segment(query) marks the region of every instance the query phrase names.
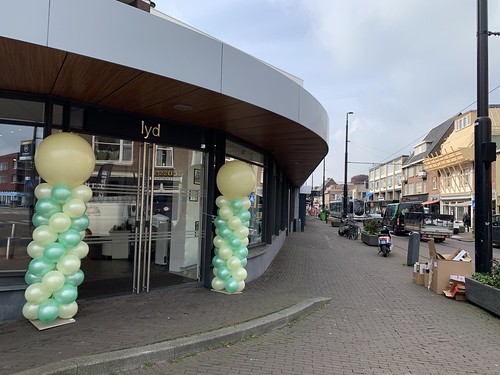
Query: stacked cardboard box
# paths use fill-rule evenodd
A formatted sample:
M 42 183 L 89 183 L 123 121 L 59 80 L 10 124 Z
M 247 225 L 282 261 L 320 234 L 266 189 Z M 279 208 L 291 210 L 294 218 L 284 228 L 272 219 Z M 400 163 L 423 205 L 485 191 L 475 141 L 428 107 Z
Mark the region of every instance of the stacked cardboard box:
M 430 265 L 428 262 L 424 263 L 417 262 L 414 264 L 413 277 L 413 283 L 415 283 L 421 285 L 428 286 L 429 275 Z
M 457 275 L 450 275 L 450 281 L 449 279 L 448 289 L 444 291 L 445 296 L 457 300 L 466 300 L 465 285 L 465 277 Z
M 431 267 L 430 265 L 429 282 L 428 286 L 436 293 L 440 294 L 450 290 L 449 287 L 450 279 L 451 275 L 462 277 L 469 276 L 472 274 L 473 270 L 471 259 L 467 252 L 467 251 L 459 249 L 450 254 L 440 254 L 436 252 L 434 241 L 432 240 L 428 242 Z

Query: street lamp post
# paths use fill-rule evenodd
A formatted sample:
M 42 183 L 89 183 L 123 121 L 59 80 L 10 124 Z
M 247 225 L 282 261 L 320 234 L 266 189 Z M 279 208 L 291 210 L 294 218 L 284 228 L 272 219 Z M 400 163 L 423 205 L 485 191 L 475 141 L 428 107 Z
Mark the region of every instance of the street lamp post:
M 350 114 L 353 114 L 353 112 L 347 112 L 346 115 L 346 121 L 345 142 L 345 157 L 344 178 L 344 182 L 343 203 L 343 213 L 344 217 L 347 217 L 348 209 L 348 184 L 347 180 L 348 158 L 348 119 Z

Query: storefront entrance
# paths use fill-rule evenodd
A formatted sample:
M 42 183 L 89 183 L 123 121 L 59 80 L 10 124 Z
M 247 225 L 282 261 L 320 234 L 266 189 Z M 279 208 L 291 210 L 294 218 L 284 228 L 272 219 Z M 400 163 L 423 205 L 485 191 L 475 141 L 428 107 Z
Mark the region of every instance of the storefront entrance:
M 89 246 L 89 253 L 82 261 L 81 268 L 86 278 L 78 288 L 78 299 L 82 300 L 115 295 L 146 292 L 152 289 L 200 281 L 202 245 L 205 232 L 203 227 L 202 214 L 206 198 L 205 185 L 205 154 L 199 151 L 151 143 L 80 134 L 92 146 L 96 159 L 96 168 L 87 183 L 93 190 L 93 197 L 87 204 L 86 214 L 91 221 L 84 240 Z M 0 255 L 0 271 L 5 275 L 23 276 L 31 260 L 26 247 L 32 240 L 32 233 L 35 228 L 32 222 L 35 207 L 34 188 L 41 182 L 34 167 L 34 155 L 37 147 L 43 138 L 43 128 L 2 124 L 0 143 Z
M 95 196 L 88 204 L 87 213 L 91 223 L 86 241 L 90 248 L 89 256 L 82 262 L 82 269 L 86 276 L 86 282 L 79 287 L 81 298 L 91 298 L 105 295 L 122 294 L 128 291 L 139 293 L 166 286 L 198 281 L 200 277 L 201 249 L 203 235 L 201 214 L 204 203 L 203 152 L 152 144 L 119 141 L 102 137 L 93 137 L 93 145 L 97 159 L 97 176 L 89 181 Z

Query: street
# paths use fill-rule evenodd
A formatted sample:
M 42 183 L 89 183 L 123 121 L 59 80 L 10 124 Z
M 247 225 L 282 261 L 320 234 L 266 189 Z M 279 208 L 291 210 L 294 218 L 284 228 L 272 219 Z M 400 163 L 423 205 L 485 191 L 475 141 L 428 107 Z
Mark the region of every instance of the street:
M 306 233 L 292 234 L 289 244 L 262 278 L 248 285 L 249 290 L 263 282 L 271 292 L 332 297 L 331 302 L 325 307 L 282 328 L 271 331 L 259 336 L 246 337 L 234 344 L 221 342 L 218 346 L 171 361 L 141 364 L 138 370 L 117 372 L 126 375 L 181 374 L 301 374 L 439 374 L 498 374 L 500 370 L 500 320 L 467 302 L 451 300 L 411 281 L 412 269 L 406 266 L 406 250 L 408 237 L 395 237 L 395 248 L 387 258 L 377 254 L 377 248 L 365 245 L 359 240 L 351 241 L 317 220 L 306 226 Z M 452 250 L 457 247 L 472 250 L 473 244 L 454 240 L 438 245 L 438 251 Z M 421 242 L 421 254 L 427 255 L 426 243 Z

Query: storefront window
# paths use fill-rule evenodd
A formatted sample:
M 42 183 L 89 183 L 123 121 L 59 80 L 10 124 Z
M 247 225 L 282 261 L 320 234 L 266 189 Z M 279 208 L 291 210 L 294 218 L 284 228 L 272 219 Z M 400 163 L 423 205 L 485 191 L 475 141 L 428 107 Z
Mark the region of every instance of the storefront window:
M 97 164 L 98 163 L 127 164 L 132 164 L 132 155 L 133 141 L 122 140 L 113 138 L 95 136 L 93 140 L 93 146 Z
M 244 161 L 250 164 L 256 176 L 256 190 L 250 194 L 250 200 L 252 204 L 250 208 L 251 217 L 249 229 L 249 244 L 255 244 L 263 242 L 263 236 L 262 232 L 263 224 L 263 209 L 264 187 L 264 155 L 248 148 L 242 146 L 230 141 L 226 142 L 226 161 L 237 159 Z
M 33 162 L 35 149 L 35 145 L 41 141 L 42 133 L 42 128 L 37 128 L 25 126 L 9 125 L 0 123 L 0 220 L 3 224 L 0 228 L 0 270 L 26 270 L 31 259 L 26 252 L 26 248 L 31 239 L 32 232 L 34 228 L 31 221 L 33 213 L 34 197 L 33 192 L 35 187 L 39 182 Z
M 173 168 L 173 148 L 171 147 L 159 146 L 157 147 L 156 158 L 156 166 L 159 167 L 168 167 Z

